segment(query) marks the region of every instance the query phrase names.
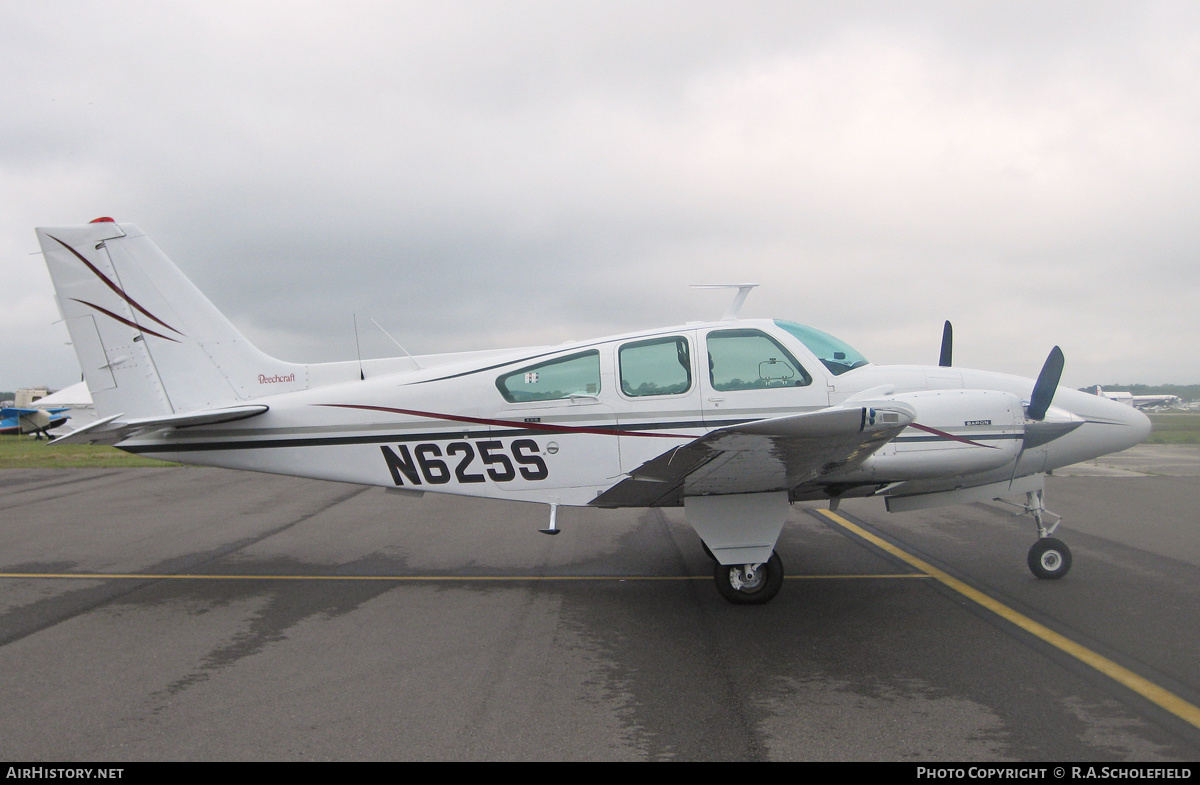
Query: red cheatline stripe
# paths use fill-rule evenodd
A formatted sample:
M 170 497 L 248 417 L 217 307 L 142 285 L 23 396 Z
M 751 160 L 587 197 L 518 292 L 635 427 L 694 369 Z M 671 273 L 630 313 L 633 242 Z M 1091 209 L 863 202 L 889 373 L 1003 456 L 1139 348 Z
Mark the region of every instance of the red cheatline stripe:
M 428 418 L 484 425 L 491 425 L 563 433 L 582 433 L 615 436 L 629 436 L 691 439 L 696 437 L 679 434 L 624 431 L 614 429 L 565 426 L 540 423 L 488 419 L 379 406 L 342 404 L 313 404 L 320 406 L 378 411 Z
M 987 445 L 977 442 L 926 426 L 913 422 L 909 426 L 941 437 L 956 441 L 973 446 L 984 447 L 995 449 L 1000 449 L 993 445 Z
M 72 300 L 97 310 L 115 320 L 129 326 L 142 332 L 174 342 L 179 342 L 178 340 L 161 334 L 111 312 L 101 307 L 89 302 L 71 298 Z
M 180 331 L 167 324 L 150 313 L 135 301 L 84 257 L 73 248 L 56 237 L 49 236 L 69 251 L 88 267 L 90 271 L 94 274 L 123 300 L 150 319 L 167 328 L 183 336 Z

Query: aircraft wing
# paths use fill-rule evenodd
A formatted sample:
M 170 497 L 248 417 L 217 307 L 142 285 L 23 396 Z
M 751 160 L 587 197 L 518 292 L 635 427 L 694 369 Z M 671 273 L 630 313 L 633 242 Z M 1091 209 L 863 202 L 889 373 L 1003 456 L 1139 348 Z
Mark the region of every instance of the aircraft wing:
M 53 440 L 49 444 L 92 443 L 115 444 L 139 433 L 170 428 L 180 428 L 236 421 L 264 413 L 270 408 L 262 403 L 164 416 L 126 419 L 120 414 L 108 416 Z
M 41 409 L 39 408 L 27 408 L 5 407 L 0 410 L 0 418 L 5 418 L 16 417 L 22 415 L 31 415 L 40 412 L 44 412 L 50 415 L 54 415 L 69 410 L 70 407 L 52 408 Z
M 836 408 L 761 420 L 720 428 L 679 447 L 671 449 L 630 472 L 628 476 L 592 501 L 592 505 L 606 507 L 643 506 L 672 506 L 680 504 L 684 496 L 754 493 L 788 490 L 857 465 L 905 429 L 915 419 L 915 411 L 904 403 L 892 402 L 885 406 Z

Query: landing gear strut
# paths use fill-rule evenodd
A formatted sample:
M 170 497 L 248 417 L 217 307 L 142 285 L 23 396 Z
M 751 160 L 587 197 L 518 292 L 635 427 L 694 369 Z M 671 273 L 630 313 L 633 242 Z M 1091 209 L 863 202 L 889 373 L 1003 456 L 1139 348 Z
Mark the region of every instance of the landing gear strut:
M 773 550 L 770 558 L 766 563 L 737 565 L 716 565 L 714 575 L 718 592 L 729 602 L 735 604 L 764 604 L 770 601 L 779 591 L 782 586 L 784 575 L 782 561 Z
M 1027 562 L 1032 573 L 1040 579 L 1059 579 L 1066 575 L 1071 568 L 1072 560 L 1070 549 L 1064 542 L 1051 536 L 1061 520 L 1061 516 L 1047 509 L 1044 504 L 1043 490 L 1026 492 L 1026 502 L 1020 514 L 1030 514 L 1034 517 L 1039 537 L 1028 553 Z M 1045 515 L 1055 519 L 1048 527 L 1045 522 Z

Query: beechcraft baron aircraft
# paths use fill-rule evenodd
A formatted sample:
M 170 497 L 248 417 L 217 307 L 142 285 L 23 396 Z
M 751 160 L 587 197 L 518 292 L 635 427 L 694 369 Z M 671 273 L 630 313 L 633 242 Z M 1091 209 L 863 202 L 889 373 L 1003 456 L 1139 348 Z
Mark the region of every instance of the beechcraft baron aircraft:
M 1060 578 L 1070 568 L 1070 551 L 1051 535 L 1059 519 L 1042 505 L 1044 472 L 1138 444 L 1151 429 L 1146 416 L 1127 405 L 1058 386 L 1064 358 L 1056 346 L 1037 380 L 951 367 L 948 324 L 940 366 L 874 366 L 848 345 L 820 331 L 787 321 L 736 318 L 750 285 L 742 285 L 725 319 L 552 346 L 308 365 L 283 362 L 256 350 L 137 227 L 103 218 L 86 225 L 36 230 L 99 419 L 57 442 L 106 442 L 127 451 L 182 462 L 381 486 L 408 492 L 437 492 L 548 504 L 548 533 L 555 533 L 558 506 L 630 507 L 681 506 L 715 563 L 716 588 L 732 603 L 768 602 L 780 589 L 784 569 L 774 549 L 791 501 L 882 496 L 891 512 L 997 498 L 1019 498 L 1038 526 L 1028 565 L 1039 578 Z

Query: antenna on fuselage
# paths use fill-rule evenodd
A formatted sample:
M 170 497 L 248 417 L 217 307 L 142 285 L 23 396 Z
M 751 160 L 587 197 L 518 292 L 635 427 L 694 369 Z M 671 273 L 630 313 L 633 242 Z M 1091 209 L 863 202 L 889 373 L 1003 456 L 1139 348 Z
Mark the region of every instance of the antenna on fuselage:
M 738 290 L 733 300 L 723 316 L 721 320 L 725 321 L 738 319 L 741 308 L 751 290 L 760 284 L 754 283 L 744 283 L 742 284 L 721 284 L 699 285 L 691 285 L 690 288 L 697 289 L 736 289 Z
M 392 336 L 373 318 L 370 318 L 371 322 L 393 342 L 414 364 L 420 370 L 422 367 L 415 357 L 414 357 Z
M 360 369 L 360 380 L 365 380 L 365 374 L 363 369 L 361 351 L 357 326 L 356 314 L 352 314 L 354 329 L 356 347 L 356 351 L 358 362 Z

